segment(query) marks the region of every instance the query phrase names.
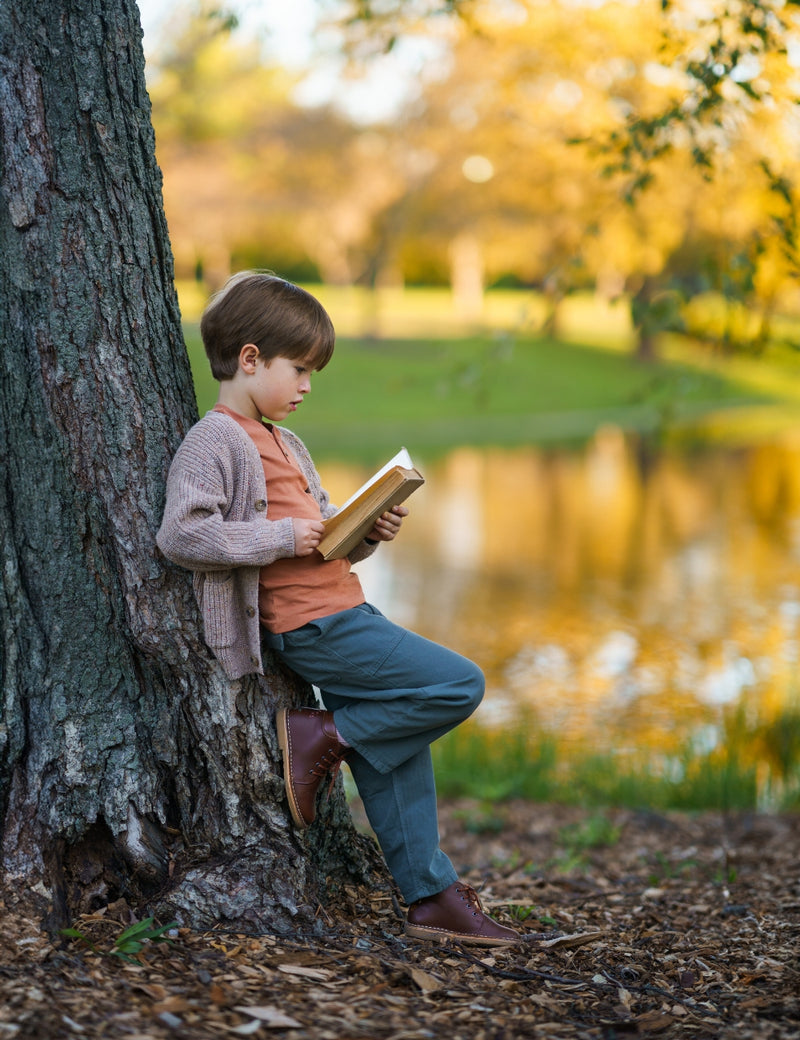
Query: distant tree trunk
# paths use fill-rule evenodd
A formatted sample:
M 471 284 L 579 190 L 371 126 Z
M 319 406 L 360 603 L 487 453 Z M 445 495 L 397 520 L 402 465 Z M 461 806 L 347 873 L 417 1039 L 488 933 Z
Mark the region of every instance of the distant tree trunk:
M 761 355 L 767 347 L 772 339 L 773 325 L 776 309 L 776 298 L 775 294 L 769 294 L 762 302 L 759 317 L 758 329 L 753 339 L 753 350 L 757 355 Z
M 0 460 L 0 670 L 4 700 L 0 736 L 0 862 L 6 875 L 50 895 L 52 927 L 121 895 L 198 927 L 221 919 L 275 932 L 310 926 L 327 877 L 362 877 L 375 863 L 370 846 L 355 836 L 340 789 L 308 836 L 296 835 L 288 819 L 273 723 L 276 703 L 307 701 L 311 690 L 273 663 L 267 681 L 227 682 L 203 643 L 188 574 L 166 565 L 154 546 L 168 461 L 197 414 L 182 335 L 144 78 L 137 5 L 131 0 L 42 0 L 0 6 L 0 289 Z
M 551 276 L 545 279 L 542 289 L 542 294 L 546 307 L 546 312 L 541 328 L 541 335 L 551 339 L 558 339 L 561 334 L 562 305 L 566 297 L 566 290 L 564 282 L 555 271 Z
M 472 232 L 463 232 L 455 237 L 450 244 L 451 283 L 454 303 L 457 309 L 459 316 L 469 321 L 477 321 L 482 316 L 484 297 L 484 265 L 481 245 L 477 237 Z
M 653 299 L 658 286 L 656 279 L 649 276 L 642 276 L 638 287 L 631 297 L 631 314 L 632 322 L 637 334 L 635 355 L 638 360 L 648 364 L 654 362 L 657 358 L 657 338 L 658 326 L 653 315 Z

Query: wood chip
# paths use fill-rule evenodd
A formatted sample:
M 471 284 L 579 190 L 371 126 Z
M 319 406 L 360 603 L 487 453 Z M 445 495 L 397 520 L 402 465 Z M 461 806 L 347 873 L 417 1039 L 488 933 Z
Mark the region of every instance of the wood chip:
M 331 978 L 332 972 L 326 969 L 322 969 L 293 964 L 280 964 L 277 969 L 285 974 L 304 977 L 320 981 L 324 981 Z
M 797 948 L 800 931 L 800 831 L 796 816 L 608 812 L 624 839 L 610 846 L 587 850 L 585 860 L 562 870 L 559 842 L 563 828 L 597 816 L 576 808 L 516 802 L 509 807 L 507 829 L 490 842 L 466 828 L 465 803 L 441 804 L 442 845 L 456 854 L 466 882 L 490 892 L 499 921 L 519 929 L 525 941 L 511 947 L 486 949 L 415 942 L 404 936 L 402 923 L 381 912 L 391 903 L 373 886 L 349 886 L 343 899 L 326 905 L 319 935 L 268 936 L 181 931 L 174 944 L 148 948 L 145 964 L 125 965 L 106 953 L 129 914 L 124 905 L 82 917 L 74 925 L 100 952 L 74 941 L 52 945 L 39 929 L 43 911 L 20 888 L 0 881 L 0 905 L 6 942 L 0 945 L 0 1034 L 76 1037 L 124 1036 L 128 1040 L 163 1040 L 178 1035 L 200 1040 L 229 1037 L 313 1034 L 314 1040 L 347 1040 L 376 1036 L 393 1040 L 428 1040 L 432 1035 L 477 1040 L 493 1035 L 544 1040 L 586 1040 L 603 1035 L 671 1036 L 677 1029 L 686 1040 L 702 1040 L 723 1035 L 741 1040 L 788 1036 L 800 1019 Z M 721 848 L 737 870 L 720 890 Z M 748 913 L 723 912 L 723 907 L 745 907 Z M 642 899 L 647 890 L 658 890 L 659 897 Z M 530 910 L 522 920 L 511 908 Z
M 540 943 L 541 947 L 546 948 L 577 948 L 596 941 L 602 938 L 604 933 L 600 931 L 593 931 L 582 933 L 574 933 L 553 938 Z
M 445 987 L 443 982 L 439 979 L 429 973 L 417 968 L 411 968 L 410 973 L 411 977 L 417 986 L 424 992 L 435 992 Z
M 274 1007 L 270 1006 L 240 1006 L 236 1005 L 233 1010 L 249 1016 L 271 1028 L 302 1028 L 302 1023 Z

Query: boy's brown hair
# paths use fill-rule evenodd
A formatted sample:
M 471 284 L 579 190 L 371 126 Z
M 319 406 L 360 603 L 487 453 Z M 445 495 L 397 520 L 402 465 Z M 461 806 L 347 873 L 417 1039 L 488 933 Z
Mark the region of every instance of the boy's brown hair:
M 336 336 L 331 320 L 321 304 L 308 292 L 270 272 L 243 271 L 231 277 L 222 289 L 212 297 L 201 318 L 200 331 L 213 376 L 220 382 L 234 377 L 241 348 L 250 343 L 256 345 L 262 358 L 267 361 L 277 356 L 306 361 L 315 370 L 321 370 L 331 358 Z

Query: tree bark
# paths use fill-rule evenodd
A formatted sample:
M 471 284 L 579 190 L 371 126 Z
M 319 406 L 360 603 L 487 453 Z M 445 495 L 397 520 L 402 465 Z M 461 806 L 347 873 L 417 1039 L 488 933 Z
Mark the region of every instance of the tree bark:
M 363 878 L 377 863 L 370 846 L 355 836 L 340 788 L 307 836 L 295 833 L 286 811 L 274 724 L 276 704 L 309 702 L 311 690 L 271 660 L 266 680 L 227 681 L 202 641 L 189 575 L 167 565 L 155 547 L 167 467 L 178 444 L 197 416 L 191 376 L 182 336 L 146 90 L 138 10 L 133 0 L 27 0 L 0 8 L 0 200 L 0 460 L 0 561 L 0 666 L 4 704 L 0 730 L 0 851 L 2 870 L 49 899 L 51 927 L 120 896 L 200 928 L 222 920 L 278 932 L 310 927 L 328 878 Z

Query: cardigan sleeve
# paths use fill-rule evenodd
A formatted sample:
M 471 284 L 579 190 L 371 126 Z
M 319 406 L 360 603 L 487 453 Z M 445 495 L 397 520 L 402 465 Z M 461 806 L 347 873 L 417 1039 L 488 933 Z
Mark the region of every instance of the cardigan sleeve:
M 164 517 L 156 539 L 160 550 L 173 562 L 190 570 L 219 571 L 239 566 L 264 566 L 279 558 L 294 556 L 294 531 L 291 518 L 270 521 L 266 517 L 266 489 L 260 464 L 252 466 L 242 439 L 214 436 L 200 422 L 188 435 L 178 450 L 169 471 Z

